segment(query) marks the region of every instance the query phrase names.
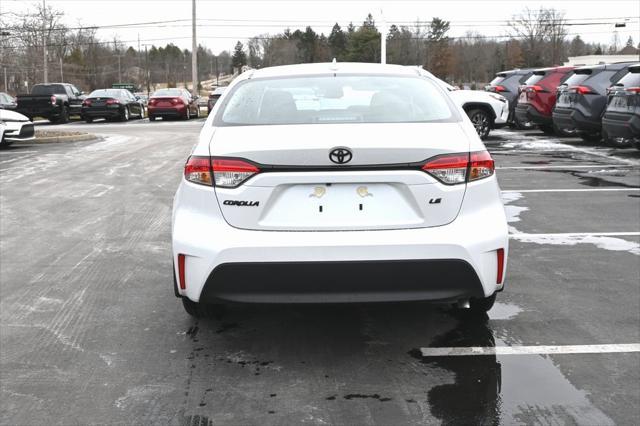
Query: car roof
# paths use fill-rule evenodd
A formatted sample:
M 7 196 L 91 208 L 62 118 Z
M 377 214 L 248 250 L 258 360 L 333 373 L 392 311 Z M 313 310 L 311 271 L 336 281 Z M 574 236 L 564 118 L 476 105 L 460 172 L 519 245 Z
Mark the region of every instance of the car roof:
M 419 72 L 416 68 L 399 65 L 394 65 L 370 63 L 331 62 L 333 63 L 317 63 L 288 65 L 271 67 L 248 71 L 247 78 L 285 77 L 290 76 L 317 75 L 330 75 L 338 73 L 345 74 L 363 74 L 396 75 L 418 76 Z
M 617 63 L 600 64 L 596 65 L 584 66 L 576 68 L 576 72 L 577 70 L 594 69 L 609 70 L 619 70 L 624 69 L 631 66 L 638 65 L 634 62 L 619 62 Z
M 533 68 L 526 68 L 524 69 L 517 69 L 507 70 L 496 73 L 496 75 L 501 76 L 499 75 L 507 76 L 515 74 L 519 75 L 522 74 L 526 74 L 532 72 L 537 69 Z
M 537 69 L 533 72 L 535 73 L 551 71 L 558 72 L 568 72 L 573 70 L 576 68 L 573 66 L 558 66 L 556 67 L 550 67 Z

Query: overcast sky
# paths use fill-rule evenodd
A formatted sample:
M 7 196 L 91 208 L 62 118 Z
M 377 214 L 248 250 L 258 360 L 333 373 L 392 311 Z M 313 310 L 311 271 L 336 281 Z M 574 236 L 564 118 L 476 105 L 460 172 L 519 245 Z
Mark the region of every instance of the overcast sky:
M 640 40 L 640 0 L 624 0 L 488 1 L 358 1 L 316 0 L 245 1 L 197 0 L 198 42 L 217 53 L 223 49 L 231 50 L 238 39 L 244 41 L 251 36 L 261 34 L 277 34 L 287 27 L 293 30 L 310 25 L 318 32 L 329 33 L 334 22 L 346 27 L 350 21 L 359 26 L 369 12 L 379 22 L 381 9 L 388 24 L 409 25 L 417 20 L 428 21 L 434 16 L 451 21 L 450 36 L 460 36 L 472 30 L 484 35 L 507 35 L 506 21 L 525 8 L 553 7 L 565 13 L 565 18 L 572 20 L 585 19 L 608 24 L 569 26 L 570 37 L 579 33 L 583 40 L 611 44 L 616 29 L 622 46 L 631 35 L 636 45 Z M 184 20 L 180 22 L 144 25 L 133 28 L 122 28 L 99 29 L 98 36 L 107 40 L 116 37 L 135 47 L 139 37 L 142 43 L 161 45 L 171 42 L 183 48 L 191 48 L 191 0 L 46 0 L 47 4 L 64 12 L 67 26 L 128 24 L 153 21 Z M 0 0 L 1 12 L 22 12 L 34 7 L 34 0 Z M 624 22 L 624 17 L 629 17 L 625 28 L 614 29 L 613 20 Z

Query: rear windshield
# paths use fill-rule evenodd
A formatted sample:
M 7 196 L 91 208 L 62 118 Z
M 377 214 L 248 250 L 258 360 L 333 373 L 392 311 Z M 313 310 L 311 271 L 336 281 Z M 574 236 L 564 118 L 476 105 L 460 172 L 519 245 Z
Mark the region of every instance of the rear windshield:
M 622 86 L 626 88 L 631 87 L 640 87 L 640 69 L 634 72 L 630 72 L 620 79 L 614 86 Z
M 526 85 L 533 85 L 545 78 L 545 74 L 533 74 L 523 83 Z
M 498 85 L 503 81 L 505 80 L 506 76 L 504 75 L 497 75 L 489 84 L 489 85 L 494 86 Z
M 153 96 L 182 96 L 183 94 L 182 90 L 180 89 L 160 89 L 153 94 Z
M 591 76 L 591 74 L 583 74 L 585 73 L 575 74 L 575 73 L 569 77 L 569 78 L 565 80 L 563 84 L 565 84 L 569 86 L 574 86 L 579 85 Z
M 62 94 L 66 94 L 65 86 L 57 84 L 52 85 L 37 85 L 33 86 L 31 94 L 36 95 L 43 95 Z
M 444 93 L 432 82 L 424 78 L 399 76 L 343 75 L 339 76 L 309 76 L 301 77 L 246 80 L 238 84 L 226 98 L 216 117 L 216 126 L 235 125 L 354 123 L 359 122 L 367 123 L 414 122 L 444 122 L 459 121 L 459 117 Z
M 119 89 L 101 89 L 99 90 L 92 91 L 89 97 L 120 97 L 121 93 Z

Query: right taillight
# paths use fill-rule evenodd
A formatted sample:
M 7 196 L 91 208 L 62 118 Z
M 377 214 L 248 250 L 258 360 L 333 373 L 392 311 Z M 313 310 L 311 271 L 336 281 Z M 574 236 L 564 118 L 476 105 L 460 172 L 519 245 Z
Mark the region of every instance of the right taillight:
M 493 175 L 495 168 L 494 160 L 493 160 L 488 151 L 470 152 L 469 176 L 468 180 L 473 181 L 485 178 Z
M 627 92 L 636 94 L 640 94 L 640 87 L 630 87 L 626 89 Z
M 496 284 L 502 284 L 504 275 L 504 260 L 505 258 L 504 253 L 504 248 L 500 248 L 496 251 L 497 255 L 497 273 Z
M 213 158 L 212 164 L 215 186 L 227 188 L 232 188 L 237 187 L 252 176 L 260 172 L 260 169 L 254 165 L 248 162 L 241 160 L 235 159 Z
M 452 185 L 479 180 L 493 175 L 495 169 L 493 160 L 487 151 L 477 151 L 479 152 L 448 154 L 442 155 L 431 158 L 422 166 L 423 170 L 443 183 L 448 185 Z

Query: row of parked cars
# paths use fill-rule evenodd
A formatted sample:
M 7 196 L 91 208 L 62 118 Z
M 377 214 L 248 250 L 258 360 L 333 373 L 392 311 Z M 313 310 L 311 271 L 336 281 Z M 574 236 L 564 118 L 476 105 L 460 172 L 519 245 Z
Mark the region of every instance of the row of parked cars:
M 147 99 L 126 89 L 119 88 L 97 89 L 87 95 L 72 84 L 66 83 L 35 84 L 29 94 L 20 94 L 15 98 L 0 92 L 0 109 L 12 110 L 23 115 L 32 121 L 37 116 L 59 124 L 67 123 L 73 115 L 89 122 L 101 118 L 111 121 L 126 121 L 132 118 L 142 118 L 147 114 L 152 121 L 158 118 L 178 118 L 187 119 L 199 116 L 198 97 L 190 94 L 187 90 L 179 88 L 160 89 Z
M 603 142 L 608 145 L 621 147 L 635 144 L 640 150 L 640 63 L 630 63 L 626 62 L 591 66 L 575 67 L 566 66 L 537 69 L 521 69 L 502 72 L 486 87 L 487 91 L 499 93 L 507 98 L 510 104 L 510 120 L 517 128 L 526 128 L 535 125 L 546 133 L 562 136 L 577 135 L 589 142 Z

